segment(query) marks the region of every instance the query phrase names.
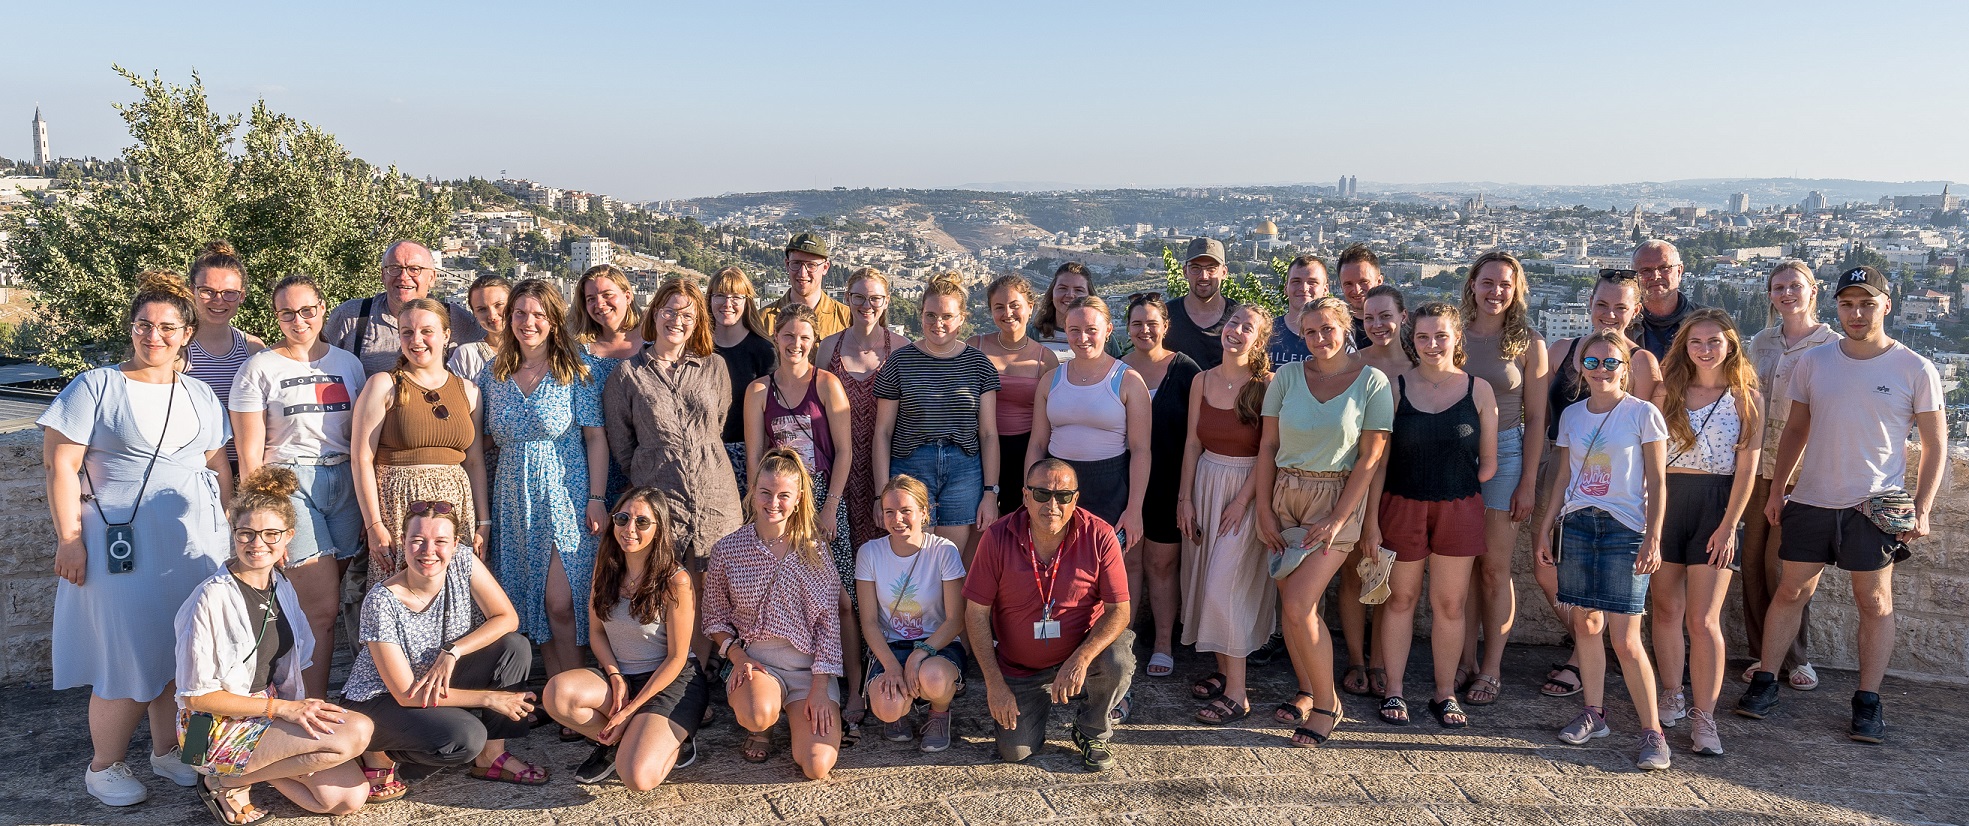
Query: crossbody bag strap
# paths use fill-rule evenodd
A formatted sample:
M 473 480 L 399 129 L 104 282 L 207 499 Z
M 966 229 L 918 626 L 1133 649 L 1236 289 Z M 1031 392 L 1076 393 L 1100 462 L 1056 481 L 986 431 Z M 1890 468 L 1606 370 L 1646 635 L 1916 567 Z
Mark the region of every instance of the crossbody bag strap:
M 153 451 L 145 468 L 129 519 L 120 523 L 110 523 L 103 510 L 85 461 L 82 467 L 84 478 L 89 487 L 89 498 L 105 525 L 128 525 L 135 522 L 147 488 L 148 479 L 161 452 L 162 444 L 168 433 L 168 426 L 175 402 L 175 391 L 178 384 L 178 374 L 174 371 L 172 375 L 171 389 L 167 396 L 167 407 L 163 424 L 157 440 L 153 444 Z

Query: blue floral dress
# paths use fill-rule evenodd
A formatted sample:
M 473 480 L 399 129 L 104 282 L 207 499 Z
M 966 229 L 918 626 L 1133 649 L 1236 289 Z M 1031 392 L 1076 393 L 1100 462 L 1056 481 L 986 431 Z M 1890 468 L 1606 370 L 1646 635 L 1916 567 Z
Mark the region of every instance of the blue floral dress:
M 611 452 L 608 468 L 608 475 L 605 487 L 608 508 L 613 508 L 614 504 L 629 487 L 626 472 L 616 463 Z M 594 383 L 599 394 L 601 388 L 605 387 L 607 379 L 625 359 L 612 357 L 590 355 L 590 367 Z
M 492 548 L 487 558 L 519 614 L 519 631 L 539 644 L 552 638 L 544 602 L 551 555 L 558 553 L 573 597 L 577 645 L 587 644 L 590 583 L 599 539 L 582 525 L 588 493 L 589 473 L 583 427 L 603 427 L 600 401 L 602 365 L 583 354 L 590 378 L 560 385 L 551 374 L 528 396 L 511 379 L 495 382 L 489 364 L 476 379 L 481 392 L 486 432 L 500 449 L 500 460 L 491 490 L 493 519 Z

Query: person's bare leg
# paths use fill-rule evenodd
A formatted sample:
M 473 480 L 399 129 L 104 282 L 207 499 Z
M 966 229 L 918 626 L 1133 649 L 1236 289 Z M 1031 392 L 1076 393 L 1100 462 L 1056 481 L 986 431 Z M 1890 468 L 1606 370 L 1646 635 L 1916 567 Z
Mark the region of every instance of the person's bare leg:
M 864 679 L 864 658 L 862 652 L 863 644 L 859 619 L 850 596 L 844 591 L 839 601 L 842 647 L 847 688 L 841 708 L 844 715 L 851 715 L 864 708 L 862 690 Z
M 1335 552 L 1314 552 L 1281 584 L 1281 621 L 1288 651 L 1300 689 L 1312 695 L 1314 709 L 1341 712 L 1341 702 L 1333 674 L 1333 643 L 1319 615 L 1319 603 L 1338 568 L 1345 563 L 1348 555 Z M 1338 720 L 1322 714 L 1313 714 L 1304 725 L 1316 731 L 1323 725 L 1329 733 Z
M 93 758 L 89 768 L 94 771 L 101 771 L 125 759 L 138 724 L 144 719 L 151 703 L 126 699 L 107 699 L 91 694 L 88 717 L 93 753 Z M 165 742 L 167 753 L 170 740 Z
M 617 747 L 615 762 L 617 773 L 626 788 L 632 791 L 647 791 L 659 786 L 673 769 L 678 758 L 680 747 L 687 734 L 683 726 L 657 714 L 636 714 L 626 727 Z
M 1688 565 L 1686 591 L 1688 595 L 1685 623 L 1690 642 L 1689 665 L 1691 688 L 1690 704 L 1713 715 L 1720 695 L 1726 666 L 1725 648 L 1720 616 L 1729 588 L 1732 573 L 1727 569 L 1719 570 L 1707 565 Z
M 1477 558 L 1432 555 L 1429 561 L 1430 600 L 1432 609 L 1431 644 L 1435 688 L 1433 700 L 1441 701 L 1455 697 L 1455 673 L 1464 645 L 1461 635 L 1466 631 L 1467 599 Z
M 1224 697 L 1236 707 L 1242 707 L 1249 703 L 1247 680 L 1247 662 L 1245 657 L 1236 657 L 1225 654 L 1216 654 L 1217 671 L 1224 675 Z
M 1606 615 L 1602 611 L 1575 609 L 1572 613 L 1574 622 L 1573 629 L 1583 689 L 1582 698 L 1585 706 L 1605 709 L 1605 690 L 1606 650 L 1601 637 L 1606 625 Z
M 544 599 L 544 604 L 552 638 L 540 646 L 546 671 L 549 677 L 580 666 L 581 659 L 576 640 L 576 619 L 571 586 L 558 552 L 550 551 Z
M 1510 520 L 1508 511 L 1485 509 L 1486 552 L 1478 561 L 1477 583 L 1484 595 L 1483 607 L 1480 618 L 1483 624 L 1483 651 L 1477 674 L 1500 679 L 1505 646 L 1515 622 L 1516 598 L 1511 568 L 1519 533 L 1519 525 Z
M 541 705 L 556 722 L 591 739 L 597 738 L 607 723 L 606 709 L 610 690 L 606 681 L 588 668 L 569 670 L 550 678 L 542 693 Z
M 1180 545 L 1145 541 L 1138 544 L 1144 550 L 1149 605 L 1153 618 L 1154 639 L 1152 653 L 1173 654 L 1173 632 L 1179 604 L 1178 563 L 1180 556 Z
M 1340 583 L 1337 593 L 1337 606 L 1349 669 L 1357 665 L 1364 668 L 1371 666 L 1366 635 L 1369 608 L 1359 600 L 1364 585 L 1357 569 L 1363 549 L 1356 545 L 1346 556 L 1344 563 L 1339 570 Z M 1364 675 L 1363 681 L 1371 692 L 1372 686 Z
M 333 654 L 334 627 L 340 610 L 341 575 L 338 561 L 324 553 L 300 565 L 285 568 L 284 573 L 292 585 L 317 645 L 317 652 L 312 663 L 303 673 L 303 683 L 309 697 L 328 697 L 329 675 Z
M 1624 681 L 1635 707 L 1640 728 L 1645 731 L 1661 731 L 1656 699 L 1657 686 L 1646 648 L 1642 640 L 1642 616 L 1607 613 L 1612 646 L 1622 665 Z
M 1858 641 L 1860 665 L 1858 690 L 1878 693 L 1895 644 L 1896 617 L 1893 610 L 1892 579 L 1893 565 L 1878 571 L 1852 573 L 1855 607 L 1859 617 Z
M 1375 629 L 1377 650 L 1386 673 L 1386 697 L 1404 697 L 1404 677 L 1413 639 L 1415 610 L 1420 600 L 1428 557 L 1412 561 L 1397 561 L 1390 576 L 1390 595 L 1381 607 Z
M 976 549 L 973 543 L 973 528 L 968 525 L 941 526 L 934 527 L 933 532 L 942 537 L 949 540 L 959 549 L 967 571 L 970 568 Z
M 1666 690 L 1677 690 L 1682 684 L 1686 660 L 1683 633 L 1687 608 L 1687 571 L 1696 566 L 1665 563 L 1650 577 L 1649 598 L 1652 609 L 1651 621 L 1655 663 L 1659 671 L 1659 683 Z
M 176 723 L 179 709 L 175 696 L 175 681 L 167 683 L 161 694 L 145 705 L 152 738 L 152 755 L 163 756 L 178 746 Z
M 841 739 L 841 728 L 837 719 L 830 728 L 830 734 L 824 736 L 814 734 L 811 723 L 807 720 L 808 699 L 804 698 L 787 704 L 793 760 L 810 780 L 827 780 L 838 758 Z
M 1765 618 L 1764 636 L 1759 653 L 1759 659 L 1765 671 L 1774 673 L 1798 634 L 1804 606 L 1808 604 L 1817 587 L 1825 566 L 1818 563 L 1783 561 L 1781 575 Z

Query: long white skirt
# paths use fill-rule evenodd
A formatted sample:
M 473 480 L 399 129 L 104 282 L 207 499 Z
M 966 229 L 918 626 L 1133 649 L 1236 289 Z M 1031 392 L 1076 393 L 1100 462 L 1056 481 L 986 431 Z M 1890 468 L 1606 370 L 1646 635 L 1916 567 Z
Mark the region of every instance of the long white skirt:
M 1252 473 L 1256 457 L 1230 457 L 1204 451 L 1198 461 L 1192 490 L 1193 506 L 1203 533 L 1202 542 L 1182 541 L 1182 591 L 1183 643 L 1201 651 L 1243 657 L 1265 644 L 1274 629 L 1277 607 L 1277 592 L 1269 573 L 1267 554 L 1255 530 L 1256 501 L 1248 504 L 1242 518 L 1229 534 L 1216 533 L 1223 513 Z

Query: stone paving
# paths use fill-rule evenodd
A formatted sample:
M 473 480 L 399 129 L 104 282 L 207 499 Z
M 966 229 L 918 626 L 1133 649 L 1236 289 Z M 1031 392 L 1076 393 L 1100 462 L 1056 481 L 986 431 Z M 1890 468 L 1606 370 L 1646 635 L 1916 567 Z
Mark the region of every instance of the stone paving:
M 922 755 L 912 745 L 883 742 L 873 726 L 826 783 L 803 782 L 786 756 L 783 729 L 774 760 L 761 766 L 742 762 L 728 710 L 700 734 L 700 759 L 656 791 L 632 794 L 615 782 L 584 788 L 569 778 L 586 747 L 539 736 L 516 742 L 514 750 L 556 772 L 550 785 L 533 789 L 474 781 L 457 772 L 442 773 L 416 786 L 408 798 L 337 820 L 355 826 L 448 822 L 474 825 L 610 823 L 621 826 L 765 823 L 834 824 L 1139 823 L 1258 824 L 1764 824 L 1771 823 L 1958 824 L 1969 822 L 1969 750 L 1961 723 L 1969 698 L 1960 688 L 1887 681 L 1888 743 L 1877 747 L 1851 743 L 1844 734 L 1853 674 L 1822 669 L 1825 685 L 1810 694 L 1785 689 L 1779 712 L 1762 722 L 1720 715 L 1727 756 L 1707 759 L 1687 752 L 1687 724 L 1668 732 L 1676 766 L 1658 774 L 1633 769 L 1634 718 L 1615 677 L 1608 693 L 1613 735 L 1580 748 L 1559 743 L 1553 733 L 1577 712 L 1579 700 L 1540 698 L 1535 686 L 1558 649 L 1513 648 L 1500 704 L 1470 709 L 1473 725 L 1462 733 L 1444 733 L 1425 712 L 1426 684 L 1409 680 L 1416 723 L 1401 729 L 1380 722 L 1368 697 L 1347 697 L 1347 718 L 1327 746 L 1293 749 L 1269 708 L 1292 693 L 1288 670 L 1278 665 L 1254 673 L 1254 714 L 1225 730 L 1193 723 L 1188 683 L 1210 669 L 1202 657 L 1181 657 L 1176 679 L 1137 678 L 1135 720 L 1116 734 L 1119 768 L 1106 774 L 1084 774 L 1057 720 L 1048 749 L 1022 766 L 996 762 L 981 690 L 975 687 L 957 704 L 957 743 L 940 755 Z M 101 807 L 83 791 L 80 775 L 86 760 L 86 693 L 22 686 L 0 696 L 0 749 L 12 764 L 0 777 L 0 824 L 198 824 L 212 822 L 192 793 L 151 776 L 136 745 L 130 754 L 153 797 L 126 810 Z M 319 824 L 263 786 L 254 795 L 289 823 Z M 1417 644 L 1411 674 L 1423 672 L 1427 645 Z M 1742 684 L 1729 681 L 1723 703 L 1733 703 Z

